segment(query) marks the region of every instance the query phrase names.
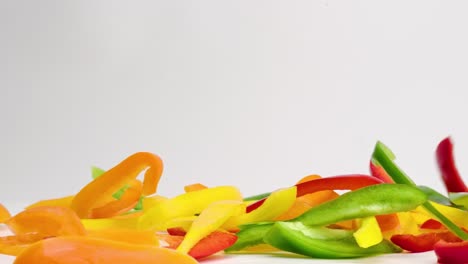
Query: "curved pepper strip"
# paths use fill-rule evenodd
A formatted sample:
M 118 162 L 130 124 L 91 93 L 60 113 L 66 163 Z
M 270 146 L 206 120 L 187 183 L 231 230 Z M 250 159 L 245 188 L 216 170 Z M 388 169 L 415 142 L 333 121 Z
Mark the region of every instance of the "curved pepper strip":
M 115 199 L 111 196 L 123 186 L 127 184 L 138 176 L 140 172 L 147 168 L 144 177 L 142 195 L 149 195 L 155 193 L 159 181 L 162 174 L 163 164 L 160 158 L 154 154 L 146 152 L 139 152 L 130 156 L 117 165 L 106 172 L 88 184 L 78 192 L 72 201 L 71 208 L 77 213 L 80 218 L 88 218 L 92 217 L 92 209 L 104 206 Z
M 90 237 L 106 239 L 133 244 L 159 246 L 159 239 L 156 233 L 152 231 L 148 230 L 121 229 L 102 229 L 100 230 L 88 230 L 87 235 Z
M 139 219 L 142 215 L 141 211 L 129 214 L 118 216 L 110 218 L 85 219 L 80 219 L 86 230 L 92 230 L 115 229 L 137 229 Z
M 197 259 L 200 259 L 214 254 L 225 249 L 234 244 L 237 240 L 237 236 L 231 233 L 222 231 L 215 231 L 203 238 L 192 247 L 188 253 L 191 256 Z M 168 244 L 168 248 L 176 249 L 181 244 L 184 239 L 184 236 L 176 235 L 162 235 L 161 238 Z
M 372 176 L 377 178 L 381 180 L 386 183 L 394 183 L 393 179 L 389 176 L 385 170 L 379 165 L 374 164 L 374 163 L 371 159 L 370 163 L 369 168 L 370 166 L 370 172 Z
M 371 176 L 359 174 L 354 174 L 350 175 L 344 175 L 321 178 L 315 179 L 294 185 L 297 187 L 297 197 L 300 197 L 304 195 L 320 191 L 329 190 L 354 190 L 368 186 L 383 183 L 381 180 Z M 266 199 L 262 199 L 252 204 L 247 208 L 247 212 L 254 210 L 260 206 Z
M 385 240 L 376 245 L 366 248 L 360 247 L 353 238 L 349 231 L 341 230 L 335 230 L 322 227 L 313 227 L 302 225 L 301 223 L 285 222 L 276 222 L 270 230 L 266 234 L 263 240 L 267 243 L 277 248 L 287 251 L 317 258 L 327 258 L 331 259 L 350 258 L 363 257 L 378 254 L 399 252 L 400 250 L 391 243 Z
M 462 240 L 449 231 L 443 232 L 437 232 L 425 233 L 417 235 L 405 234 L 399 234 L 391 236 L 391 241 L 398 246 L 403 249 L 410 252 L 424 252 L 433 250 L 436 243 L 441 240 L 448 242 L 460 242 Z
M 254 210 L 244 214 L 238 216 L 232 217 L 222 226 L 229 230 L 237 229 L 240 225 L 249 223 L 253 223 L 272 220 L 288 211 L 294 203 L 296 198 L 296 192 L 297 190 L 295 186 L 287 188 L 280 189 L 271 193 L 271 195 L 267 197 L 265 201 L 261 206 Z
M 69 235 L 85 235 L 86 233 L 85 229 L 77 215 L 70 208 L 53 206 L 43 206 L 24 210 L 11 218 L 7 221 L 5 223 L 14 234 L 37 233 L 45 237 Z
M 30 209 L 35 207 L 48 206 L 55 206 L 70 207 L 72 201 L 74 197 L 74 195 L 70 195 L 72 196 L 67 196 L 59 198 L 50 199 L 44 200 L 39 201 L 30 205 L 26 207 L 26 209 Z
M 11 217 L 11 215 L 7 208 L 5 207 L 0 203 L 0 224 L 3 223 Z
M 448 192 L 468 192 L 468 188 L 463 181 L 456 167 L 454 159 L 453 150 L 453 145 L 449 136 L 441 141 L 438 145 L 436 149 L 436 155 L 438 167 L 439 169 L 446 188 Z
M 28 248 L 17 257 L 14 264 L 49 263 L 61 264 L 78 263 L 84 263 L 103 264 L 112 263 L 117 264 L 130 263 L 135 264 L 162 263 L 195 264 L 198 262 L 188 255 L 178 252 L 174 250 L 160 247 L 144 245 L 136 245 L 128 243 L 116 242 L 112 240 L 93 238 L 82 236 L 70 236 L 66 237 L 59 237 L 42 240 L 34 244 Z
M 132 180 L 129 184 L 129 186 L 123 193 L 120 199 L 112 201 L 104 206 L 91 209 L 91 218 L 103 218 L 116 216 L 126 212 L 134 208 L 138 202 L 141 196 L 143 185 L 139 180 Z
M 395 156 L 393 154 L 389 148 L 382 143 L 383 142 L 378 141 L 375 146 L 374 151 L 372 155 L 373 159 L 377 160 L 380 164 L 392 178 L 396 183 L 405 184 L 411 186 L 416 186 L 416 184 L 395 164 L 393 160 Z M 428 201 L 426 201 L 422 206 L 434 217 L 450 230 L 463 240 L 468 240 L 468 233 L 465 232 L 448 218 L 437 209 L 433 204 Z
M 455 243 L 446 242 L 442 240 L 435 244 L 434 249 L 436 255 L 437 255 L 439 264 L 463 264 L 468 263 L 468 241 L 466 241 Z
M 140 229 L 150 229 L 163 231 L 167 229 L 167 222 L 172 219 L 181 217 L 190 216 L 201 213 L 208 205 L 214 202 L 222 200 L 233 200 L 242 201 L 242 195 L 236 187 L 232 186 L 219 186 L 186 193 L 180 195 L 170 199 L 164 200 L 154 204 L 150 209 L 144 212 L 139 221 L 138 225 Z
M 230 218 L 234 216 L 237 216 L 245 212 L 245 204 L 241 201 L 231 201 L 227 200 L 225 201 L 221 201 L 210 204 L 206 209 L 201 212 L 199 216 L 195 219 L 188 231 L 182 243 L 178 246 L 177 250 L 184 253 L 188 253 L 196 243 L 218 229 Z
M 361 219 L 359 228 L 353 234 L 354 237 L 358 245 L 363 248 L 367 248 L 375 245 L 380 243 L 383 239 L 382 233 L 379 226 L 378 222 L 374 216 L 369 216 L 371 217 L 366 217 Z

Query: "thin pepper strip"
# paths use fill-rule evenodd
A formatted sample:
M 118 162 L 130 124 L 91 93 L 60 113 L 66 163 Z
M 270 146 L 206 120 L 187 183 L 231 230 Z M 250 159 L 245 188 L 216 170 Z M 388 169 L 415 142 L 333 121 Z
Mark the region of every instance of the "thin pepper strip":
M 91 218 L 104 218 L 116 216 L 126 212 L 130 210 L 135 207 L 139 200 L 141 196 L 143 185 L 140 181 L 135 179 L 130 182 L 128 188 L 124 192 L 120 199 L 112 201 L 104 206 L 91 209 Z
M 393 153 L 390 157 L 389 153 L 392 153 L 389 148 L 385 146 L 382 142 L 378 141 L 375 146 L 373 156 L 392 178 L 396 183 L 405 184 L 411 186 L 416 186 L 416 184 L 394 163 L 392 157 L 394 157 Z M 468 240 L 468 233 L 465 232 L 438 210 L 429 202 L 425 202 L 423 206 L 427 211 L 443 224 L 451 231 L 459 237 L 464 240 Z
M 380 184 L 384 182 L 377 178 L 371 176 L 360 174 L 353 174 L 349 175 L 344 175 L 321 178 L 315 179 L 294 185 L 297 187 L 297 197 L 300 197 L 304 195 L 320 191 L 329 190 L 355 190 L 364 187 L 376 184 Z M 260 206 L 264 202 L 265 198 L 254 203 L 248 206 L 247 212 L 254 210 Z
M 3 223 L 11 217 L 11 215 L 7 208 L 5 207 L 0 203 L 0 224 Z
M 148 210 L 144 209 L 144 213 L 139 220 L 138 227 L 142 229 L 150 229 L 163 231 L 167 229 L 167 224 L 171 219 L 188 216 L 192 216 L 200 213 L 209 205 L 214 202 L 222 200 L 233 200 L 242 201 L 242 196 L 238 188 L 231 186 L 218 186 L 190 192 L 182 194 L 173 198 L 164 200 L 157 202 Z
M 71 208 L 77 213 L 80 218 L 88 218 L 92 217 L 92 209 L 104 206 L 115 199 L 111 196 L 122 187 L 138 176 L 140 172 L 147 168 L 144 177 L 142 192 L 143 195 L 149 195 L 155 193 L 163 170 L 163 164 L 160 158 L 154 154 L 146 152 L 139 152 L 130 156 L 88 184 L 78 192 L 72 201 Z
M 234 200 L 227 200 L 225 201 L 221 201 L 210 204 L 206 209 L 201 212 L 199 216 L 195 219 L 188 231 L 182 243 L 178 246 L 177 250 L 184 253 L 188 253 L 196 243 L 202 239 L 218 229 L 222 225 L 231 217 L 239 215 L 245 212 L 245 206 L 242 201 Z
M 438 145 L 436 149 L 436 153 L 437 163 L 439 169 L 446 188 L 448 192 L 468 192 L 468 188 L 463 181 L 456 167 L 454 159 L 453 150 L 453 145 L 449 136 L 441 141 Z
M 225 223 L 224 227 L 229 230 L 233 229 L 237 229 L 240 225 L 249 223 L 253 223 L 265 221 L 269 221 L 274 219 L 288 211 L 294 203 L 297 195 L 297 190 L 295 186 L 292 187 L 276 190 L 272 194 L 266 198 L 265 202 L 261 204 L 261 206 L 252 211 L 246 213 L 232 218 Z
M 425 233 L 417 235 L 405 234 L 396 234 L 391 237 L 391 241 L 398 246 L 403 249 L 410 252 L 424 252 L 433 250 L 435 245 L 438 241 L 443 240 L 449 242 L 459 242 L 462 240 L 449 231 L 444 232 L 435 232 Z
M 41 207 L 36 207 L 25 210 L 17 214 L 5 222 L 5 223 L 14 234 L 18 234 L 37 233 L 45 237 L 69 235 L 85 235 L 86 233 L 85 229 L 77 215 L 70 208 L 54 206 L 43 206 Z
M 446 242 L 442 240 L 434 244 L 434 251 L 438 258 L 438 264 L 464 264 L 468 263 L 468 241 L 459 242 L 455 243 Z
M 49 263 L 61 264 L 78 263 L 89 263 L 91 260 L 93 264 L 104 264 L 108 263 L 119 264 L 133 263 L 134 264 L 161 263 L 195 264 L 198 262 L 188 255 L 178 252 L 174 250 L 161 247 L 145 245 L 138 245 L 103 239 L 80 236 L 69 236 L 65 237 L 59 237 L 41 240 L 29 247 L 16 258 L 14 264 Z

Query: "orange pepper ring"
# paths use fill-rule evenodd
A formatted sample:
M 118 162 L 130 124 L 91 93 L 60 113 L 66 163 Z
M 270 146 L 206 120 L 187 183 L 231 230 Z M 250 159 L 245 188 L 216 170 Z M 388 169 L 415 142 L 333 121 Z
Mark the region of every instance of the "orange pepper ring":
M 78 192 L 72 201 L 71 208 L 77 213 L 80 218 L 92 218 L 92 209 L 102 206 L 112 201 L 112 194 L 138 176 L 144 169 L 148 168 L 144 175 L 143 187 L 142 191 L 143 195 L 149 195 L 155 193 L 163 170 L 163 163 L 159 156 L 148 152 L 139 152 L 130 156 L 88 184 Z

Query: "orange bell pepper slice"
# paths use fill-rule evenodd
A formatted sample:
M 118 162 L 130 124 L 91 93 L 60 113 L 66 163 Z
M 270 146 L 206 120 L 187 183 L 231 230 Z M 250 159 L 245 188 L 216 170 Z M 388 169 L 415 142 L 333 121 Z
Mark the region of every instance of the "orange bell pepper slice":
M 37 233 L 45 237 L 69 235 L 85 235 L 86 231 L 77 215 L 70 208 L 54 206 L 43 206 L 24 210 L 6 221 L 5 223 L 13 233 L 17 235 L 31 233 Z
M 93 218 L 93 209 L 100 208 L 99 210 L 106 211 L 105 206 L 118 207 L 113 202 L 115 199 L 111 196 L 123 186 L 128 184 L 138 176 L 144 169 L 149 168 L 145 171 L 142 192 L 143 195 L 150 195 L 155 193 L 163 170 L 163 163 L 159 156 L 146 152 L 139 152 L 130 156 L 88 184 L 78 192 L 72 201 L 71 208 L 77 213 L 80 218 Z M 121 210 L 125 208 L 127 204 L 123 202 Z M 131 192 L 132 190 L 127 189 L 126 192 Z M 113 209 L 108 211 L 116 211 L 116 208 Z
M 200 190 L 205 189 L 208 187 L 200 183 L 195 183 L 193 184 L 192 184 L 184 186 L 184 191 L 187 192 L 197 191 Z
M 146 230 L 122 229 L 103 229 L 99 230 L 88 230 L 88 236 L 90 237 L 107 239 L 115 241 L 124 242 L 134 244 L 138 244 L 158 246 L 159 244 L 159 239 L 156 233 L 152 231 Z
M 55 206 L 70 207 L 72 201 L 74 197 L 74 195 L 70 195 L 72 196 L 67 196 L 59 198 L 50 199 L 44 200 L 39 201 L 30 205 L 26 207 L 26 209 L 35 208 L 33 207 L 50 206 Z
M 11 215 L 9 211 L 8 211 L 6 207 L 4 207 L 0 202 L 0 223 L 3 223 L 11 217 Z
M 135 207 L 138 202 L 142 192 L 143 184 L 138 180 L 132 180 L 130 183 L 128 188 L 123 194 L 119 200 L 115 200 L 110 202 L 104 206 L 92 209 L 91 212 L 91 218 L 104 218 L 116 216 L 120 214 L 128 211 Z
M 114 264 L 125 264 L 129 263 L 136 264 L 159 263 L 170 264 L 174 263 L 183 264 L 195 264 L 198 262 L 188 255 L 176 251 L 171 249 L 153 246 L 132 244 L 103 239 L 80 236 L 69 236 L 67 237 L 58 237 L 42 240 L 32 245 L 22 252 L 16 259 L 14 264 L 49 263 L 59 264 L 82 263 L 105 264 L 111 263 Z

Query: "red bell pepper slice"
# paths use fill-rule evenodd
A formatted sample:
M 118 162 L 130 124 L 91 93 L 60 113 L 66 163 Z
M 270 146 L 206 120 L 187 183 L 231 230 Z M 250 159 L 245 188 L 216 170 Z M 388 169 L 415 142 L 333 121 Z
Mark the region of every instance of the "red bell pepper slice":
M 436 243 L 442 240 L 452 242 L 459 242 L 462 240 L 449 231 L 444 232 L 435 232 L 420 234 L 421 235 L 401 234 L 394 235 L 390 238 L 392 242 L 397 245 L 401 248 L 410 252 L 424 252 L 433 250 Z
M 436 255 L 437 255 L 439 264 L 464 264 L 468 263 L 468 240 L 454 243 L 448 242 L 441 240 L 435 244 L 434 249 Z
M 350 175 L 344 175 L 321 178 L 316 179 L 296 184 L 297 190 L 297 197 L 300 197 L 304 195 L 320 191 L 329 190 L 354 190 L 365 187 L 371 185 L 384 183 L 382 180 L 371 176 L 359 174 L 352 174 Z M 252 204 L 247 207 L 247 213 L 256 209 L 261 205 L 262 205 L 266 198 L 265 198 Z
M 390 177 L 383 167 L 380 166 L 375 164 L 374 164 L 371 160 L 369 165 L 370 167 L 370 172 L 372 176 L 378 178 L 384 182 L 387 183 L 394 183 L 393 179 Z
M 463 181 L 459 173 L 455 164 L 453 152 L 453 145 L 449 136 L 439 143 L 437 147 L 436 152 L 437 163 L 443 180 L 446 188 L 448 192 L 468 192 L 468 188 Z
M 214 231 L 209 235 L 199 241 L 188 253 L 191 256 L 196 259 L 199 259 L 207 257 L 223 250 L 229 247 L 234 244 L 237 240 L 237 235 L 228 232 L 218 231 Z M 183 236 L 177 236 L 170 235 L 161 238 L 169 244 L 168 248 L 176 249 L 180 244 L 184 238 Z

